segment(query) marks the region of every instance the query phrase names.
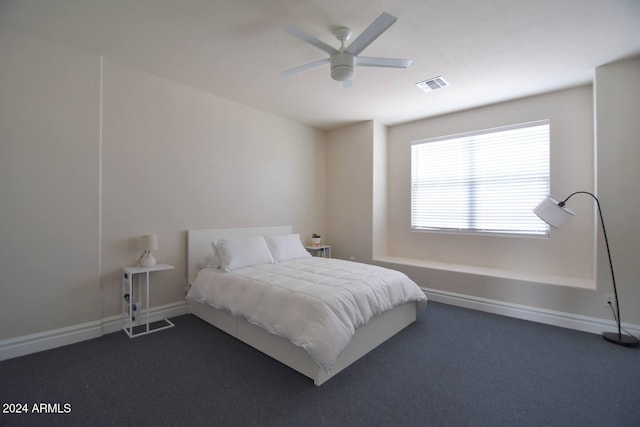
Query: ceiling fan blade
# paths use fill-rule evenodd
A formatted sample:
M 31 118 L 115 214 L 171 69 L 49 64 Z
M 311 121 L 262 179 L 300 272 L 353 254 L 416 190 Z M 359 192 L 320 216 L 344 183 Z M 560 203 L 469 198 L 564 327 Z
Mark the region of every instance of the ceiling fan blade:
M 331 55 L 338 53 L 338 50 L 316 38 L 299 30 L 295 27 L 289 26 L 284 29 L 285 32 L 308 43 L 325 52 Z
M 320 60 L 300 66 L 281 72 L 282 76 L 289 76 L 295 74 L 315 68 L 321 66 L 330 62 L 329 57 L 324 59 Z
M 412 61 L 411 59 L 390 58 L 368 57 L 362 57 L 358 56 L 356 59 L 356 65 L 360 66 L 375 67 L 398 68 L 407 68 L 411 65 Z
M 354 55 L 357 55 L 367 47 L 392 25 L 396 22 L 397 18 L 385 12 L 383 12 L 380 16 L 363 31 L 349 46 L 345 51 Z
M 351 88 L 352 86 L 352 80 L 345 80 L 341 82 L 342 89 L 343 88 Z

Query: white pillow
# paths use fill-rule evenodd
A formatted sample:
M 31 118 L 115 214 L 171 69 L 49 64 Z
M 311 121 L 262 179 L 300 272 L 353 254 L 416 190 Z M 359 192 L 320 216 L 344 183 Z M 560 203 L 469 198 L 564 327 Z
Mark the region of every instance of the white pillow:
M 221 268 L 227 271 L 232 271 L 238 269 L 255 265 L 266 264 L 273 264 L 275 262 L 268 248 L 264 237 L 260 236 L 248 237 L 229 239 L 222 239 L 214 242 L 215 249 L 218 255 L 220 262 Z
M 199 269 L 210 268 L 219 269 L 220 267 L 220 262 L 215 251 L 215 247 L 214 246 L 213 253 L 205 256 L 198 260 L 198 265 Z
M 303 246 L 300 240 L 300 236 L 297 232 L 296 234 L 268 236 L 264 236 L 269 249 L 275 261 L 279 262 L 306 257 L 311 257 L 311 255 Z

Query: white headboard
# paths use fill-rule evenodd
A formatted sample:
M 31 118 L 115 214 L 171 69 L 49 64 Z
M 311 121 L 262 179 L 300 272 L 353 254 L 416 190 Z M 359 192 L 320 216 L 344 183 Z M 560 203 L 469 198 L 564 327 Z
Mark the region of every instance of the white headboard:
M 292 226 L 268 226 L 265 227 L 227 228 L 188 230 L 188 236 L 187 259 L 187 283 L 190 284 L 194 281 L 198 271 L 198 263 L 203 257 L 212 253 L 212 242 L 217 239 L 266 235 L 271 235 L 292 234 Z

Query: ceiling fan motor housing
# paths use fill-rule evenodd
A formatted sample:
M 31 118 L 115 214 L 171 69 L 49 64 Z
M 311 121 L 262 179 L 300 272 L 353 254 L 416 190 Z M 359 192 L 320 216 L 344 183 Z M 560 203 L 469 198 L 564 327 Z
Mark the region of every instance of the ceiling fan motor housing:
M 331 75 L 332 79 L 340 82 L 350 80 L 353 78 L 355 65 L 355 56 L 351 54 L 344 52 L 338 52 L 331 56 Z

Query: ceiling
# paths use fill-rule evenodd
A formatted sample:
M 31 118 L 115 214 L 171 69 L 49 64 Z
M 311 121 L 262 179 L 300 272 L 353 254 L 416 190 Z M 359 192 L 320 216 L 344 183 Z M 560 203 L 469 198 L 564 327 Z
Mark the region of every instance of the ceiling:
M 595 66 L 640 54 L 640 0 L 229 0 L 0 0 L 0 26 L 28 32 L 228 99 L 323 129 L 329 129 L 364 120 L 374 120 L 390 125 L 588 83 L 593 80 Z M 293 25 L 335 47 L 340 47 L 331 30 L 340 25 L 351 27 L 355 37 L 384 11 L 396 16 L 399 20 L 361 54 L 367 56 L 412 58 L 414 63 L 407 69 L 357 68 L 352 88 L 344 89 L 330 78 L 328 65 L 285 78 L 279 72 L 326 57 L 325 53 L 283 32 L 284 26 Z M 415 83 L 440 75 L 450 83 L 449 87 L 428 94 L 419 90 Z

